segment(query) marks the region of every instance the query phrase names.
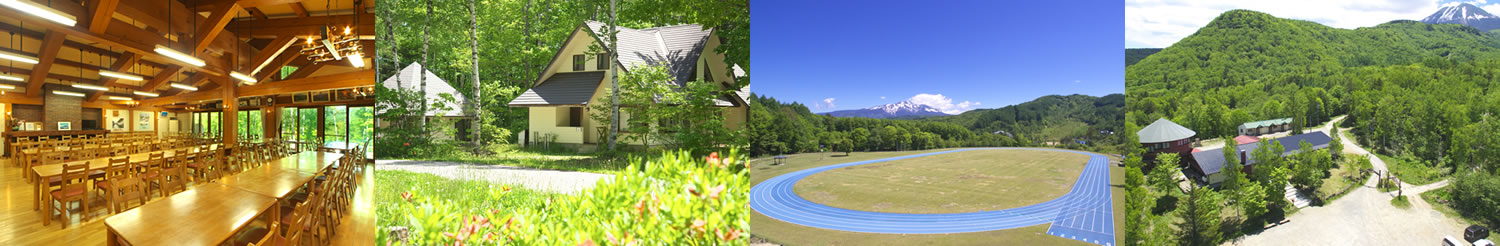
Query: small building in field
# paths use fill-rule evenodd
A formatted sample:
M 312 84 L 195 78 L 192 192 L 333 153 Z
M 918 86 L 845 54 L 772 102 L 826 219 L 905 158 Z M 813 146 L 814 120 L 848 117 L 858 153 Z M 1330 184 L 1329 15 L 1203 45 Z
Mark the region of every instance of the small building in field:
M 1191 146 L 1195 140 L 1196 132 L 1163 118 L 1148 125 L 1137 132 L 1140 143 L 1147 151 L 1143 157 L 1145 161 L 1149 163 L 1154 162 L 1158 154 L 1173 154 L 1182 155 L 1184 160 L 1193 149 Z
M 1239 135 L 1241 136 L 1238 136 L 1233 139 L 1236 143 L 1237 144 L 1246 144 L 1258 142 L 1261 140 L 1257 137 L 1244 135 Z
M 1279 143 L 1283 149 L 1281 156 L 1287 156 L 1306 151 L 1312 151 L 1327 148 L 1333 139 L 1323 132 L 1311 132 L 1279 138 L 1270 141 L 1254 142 L 1236 145 L 1236 154 L 1232 154 L 1232 158 L 1237 158 L 1241 166 L 1236 169 L 1248 174 L 1253 171 L 1253 167 L 1256 161 L 1251 153 L 1262 144 Z M 1227 176 L 1224 172 L 1227 168 L 1232 170 L 1236 168 L 1226 167 L 1228 161 L 1225 157 L 1223 148 L 1215 148 L 1192 152 L 1190 161 L 1194 164 L 1190 167 L 1199 175 L 1199 181 L 1211 185 L 1222 183 Z M 1301 149 L 1300 143 L 1305 141 L 1312 145 L 1310 149 Z
M 1277 119 L 1267 120 L 1244 123 L 1238 127 L 1239 134 L 1247 136 L 1256 136 L 1275 133 L 1279 132 L 1288 131 L 1292 129 L 1293 118 L 1281 118 Z
M 458 91 L 446 81 L 436 75 L 419 63 L 413 62 L 382 82 L 381 86 L 388 89 L 421 93 L 423 89 L 422 85 L 425 81 L 425 96 L 428 103 L 445 102 L 442 107 L 447 109 L 430 108 L 423 115 L 424 124 L 440 120 L 452 125 L 460 141 L 467 141 L 472 135 L 469 131 L 469 121 L 473 119 L 469 111 L 464 108 L 468 97 Z M 390 127 L 392 123 L 377 120 L 376 126 L 380 128 Z M 451 139 L 451 136 L 436 136 L 441 139 Z M 453 97 L 453 101 L 444 101 L 444 97 Z

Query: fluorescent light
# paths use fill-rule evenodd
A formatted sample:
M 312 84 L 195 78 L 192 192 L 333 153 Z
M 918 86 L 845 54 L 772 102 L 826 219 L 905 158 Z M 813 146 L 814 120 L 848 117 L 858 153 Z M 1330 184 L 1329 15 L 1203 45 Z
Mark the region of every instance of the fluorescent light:
M 364 62 L 361 54 L 357 53 L 353 53 L 355 54 L 352 54 L 347 57 L 352 65 L 357 68 L 363 67 L 364 66 Z
M 64 91 L 59 91 L 55 90 L 54 89 L 53 94 L 80 97 L 84 97 L 85 95 L 81 93 L 76 92 Z
M 109 96 L 108 99 L 113 100 L 133 100 L 133 98 L 120 96 Z
M 116 72 L 110 71 L 100 70 L 99 75 L 103 76 L 112 77 L 120 79 L 135 81 L 142 81 L 143 77 L 136 75 Z
M 257 80 L 248 75 L 235 71 L 233 71 L 229 74 L 234 78 L 250 84 L 253 84 L 257 82 Z
M 133 94 L 140 95 L 144 96 L 155 97 L 159 96 L 159 94 L 155 93 L 139 91 L 134 91 Z
M 110 90 L 106 87 L 93 85 L 83 84 L 73 84 L 72 86 L 76 88 L 84 89 L 101 91 L 105 91 Z
M 10 75 L 6 74 L 0 74 L 0 80 L 19 81 L 24 81 L 24 79 L 20 77 Z
M 37 58 L 25 55 L 9 52 L 4 51 L 0 51 L 0 59 L 5 59 L 25 63 L 32 64 L 36 64 L 39 62 Z
M 0 89 L 16 89 L 16 87 L 12 85 L 4 84 L 0 84 Z
M 182 89 L 184 90 L 195 91 L 199 90 L 196 87 L 188 85 L 176 83 L 169 83 L 169 86 L 176 88 Z
M 33 2 L 25 0 L 0 0 L 0 5 L 4 5 L 42 18 L 68 26 L 74 26 L 76 23 L 76 18 L 73 16 Z
M 166 56 L 170 58 L 190 64 L 197 67 L 201 67 L 207 64 L 202 60 L 192 56 L 172 49 L 162 45 L 156 45 L 154 51 L 159 54 Z M 1 1 L 10 1 L 8 0 L 0 0 Z

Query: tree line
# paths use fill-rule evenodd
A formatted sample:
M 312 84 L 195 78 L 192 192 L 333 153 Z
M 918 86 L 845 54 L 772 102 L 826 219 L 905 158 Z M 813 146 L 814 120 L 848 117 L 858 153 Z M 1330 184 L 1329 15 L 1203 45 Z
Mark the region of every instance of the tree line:
M 1120 141 L 1117 132 L 1124 103 L 1123 95 L 1118 94 L 1102 97 L 1080 95 L 1043 97 L 1033 101 L 997 109 L 975 110 L 958 115 L 911 119 L 840 118 L 812 113 L 807 106 L 796 102 L 784 102 L 768 96 L 752 94 L 750 120 L 748 124 L 752 156 L 825 151 L 894 151 L 957 147 L 1042 146 L 1047 141 L 1058 142 L 1055 147 L 1107 151 L 1115 149 Z

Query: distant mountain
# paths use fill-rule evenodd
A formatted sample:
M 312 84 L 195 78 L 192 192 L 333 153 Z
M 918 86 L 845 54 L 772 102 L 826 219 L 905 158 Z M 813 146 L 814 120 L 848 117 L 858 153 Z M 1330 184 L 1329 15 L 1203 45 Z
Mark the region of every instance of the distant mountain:
M 1459 5 L 1444 7 L 1436 12 L 1421 20 L 1421 22 L 1432 24 L 1460 24 L 1470 26 L 1483 31 L 1487 31 L 1500 28 L 1500 17 L 1491 14 L 1481 8 L 1471 4 L 1465 3 Z
M 908 101 L 904 101 L 896 103 L 883 105 L 864 109 L 844 110 L 829 112 L 824 114 L 835 117 L 853 117 L 883 119 L 892 118 L 913 118 L 931 116 L 938 116 L 949 115 L 933 107 Z
M 1161 51 L 1161 48 L 1126 48 L 1125 51 L 1125 66 L 1128 67 L 1151 55 Z
M 947 122 L 959 125 L 981 133 L 1017 135 L 1023 135 L 1042 140 L 1085 139 L 1101 139 L 1121 129 L 1126 102 L 1124 94 L 1112 94 L 1101 97 L 1076 94 L 1072 95 L 1048 95 L 1026 102 L 1001 108 L 972 110 L 958 115 L 929 117 L 918 119 L 922 121 Z

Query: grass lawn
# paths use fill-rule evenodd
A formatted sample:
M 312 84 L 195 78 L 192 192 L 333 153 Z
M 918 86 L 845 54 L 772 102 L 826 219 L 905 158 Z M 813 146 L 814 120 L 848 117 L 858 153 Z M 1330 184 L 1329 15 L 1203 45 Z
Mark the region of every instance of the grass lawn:
M 415 160 L 462 162 L 467 163 L 510 166 L 569 171 L 579 171 L 599 173 L 609 173 L 622 170 L 628 165 L 628 158 L 618 157 L 607 157 L 590 154 L 584 154 L 553 152 L 542 152 L 521 149 L 489 155 L 478 156 L 462 153 L 445 156 L 426 158 L 416 158 Z
M 1391 202 L 1392 205 L 1398 208 L 1407 209 L 1409 209 L 1411 206 L 1409 199 L 1407 199 L 1407 196 L 1402 195 L 1404 196 L 1398 196 L 1392 199 Z
M 1443 179 L 1448 172 L 1448 168 L 1444 167 L 1433 167 L 1423 162 L 1380 154 L 1375 154 L 1386 163 L 1388 169 L 1404 182 L 1413 185 L 1424 185 L 1433 183 Z
M 499 209 L 507 212 L 514 209 L 529 209 L 537 207 L 548 198 L 558 195 L 511 186 L 498 185 L 484 181 L 454 180 L 431 174 L 401 171 L 376 170 L 375 174 L 376 182 L 377 225 L 383 226 L 400 225 L 393 219 L 406 219 L 405 215 L 397 210 L 398 206 L 386 206 L 405 202 L 402 194 L 408 192 L 413 194 L 414 199 L 425 199 L 455 205 L 456 210 L 446 212 L 461 214 L 475 214 L 487 212 L 491 209 Z M 507 186 L 511 191 L 501 193 Z
M 1370 167 L 1363 167 L 1357 162 L 1358 156 L 1356 155 L 1344 154 L 1342 161 L 1338 162 L 1338 167 L 1329 170 L 1329 175 L 1323 180 L 1323 184 L 1316 192 L 1319 197 L 1324 200 L 1325 204 L 1333 201 L 1355 188 L 1361 186 L 1368 177 L 1361 175 L 1360 170 Z
M 779 244 L 794 245 L 1093 245 L 1084 242 L 1046 235 L 1047 224 L 1015 229 L 983 232 L 948 234 L 884 234 L 851 232 L 807 227 L 785 222 L 753 212 L 750 218 L 752 233 L 756 238 L 751 241 L 764 240 Z M 856 152 L 846 157 L 832 157 L 828 154 L 806 154 L 790 155 L 784 165 L 772 166 L 770 158 L 760 161 L 751 162 L 751 180 L 752 186 L 772 177 L 799 170 L 827 165 L 947 150 L 937 150 L 907 151 L 893 152 Z M 1123 211 L 1124 207 L 1124 167 L 1110 166 L 1114 211 Z M 1120 241 L 1125 220 L 1123 212 L 1115 212 L 1115 239 Z
M 834 207 L 865 211 L 896 213 L 955 213 L 988 211 L 1019 207 L 1052 200 L 1068 192 L 1088 161 L 1089 155 L 1049 151 L 1009 150 L 975 150 L 841 168 L 811 175 L 794 185 L 794 192 L 810 201 Z

